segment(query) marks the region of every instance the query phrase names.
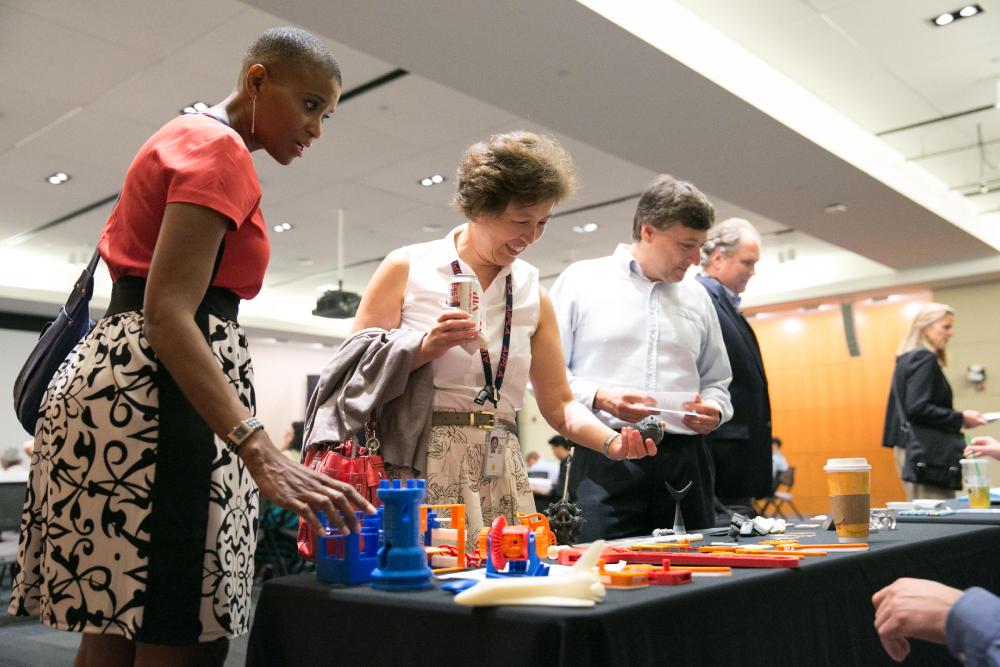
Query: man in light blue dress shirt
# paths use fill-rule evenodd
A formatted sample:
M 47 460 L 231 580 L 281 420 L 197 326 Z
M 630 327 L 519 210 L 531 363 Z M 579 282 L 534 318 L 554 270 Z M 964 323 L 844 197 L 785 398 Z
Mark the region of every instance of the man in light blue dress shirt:
M 1000 598 L 979 587 L 973 587 L 963 591 L 930 580 L 902 578 L 873 595 L 875 610 L 875 626 L 886 652 L 897 662 L 903 662 L 911 649 L 907 638 L 915 638 L 946 645 L 951 654 L 963 664 L 973 667 L 988 667 L 1000 665 Z
M 683 417 L 683 428 L 663 434 L 656 456 L 634 461 L 616 461 L 578 447 L 570 480 L 572 495 L 586 518 L 580 541 L 648 534 L 654 529 L 674 525 L 674 502 L 663 482 L 679 490 L 693 482 L 681 505 L 685 526 L 695 529 L 714 525 L 714 468 L 703 436 L 733 416 L 728 388 L 732 375 L 716 311 L 708 294 L 694 279 L 684 279 L 688 268 L 699 261 L 701 247 L 714 220 L 714 209 L 697 187 L 667 175 L 659 175 L 640 197 L 633 222 L 632 245 L 620 244 L 611 256 L 576 262 L 562 273 L 549 293 L 557 314 L 570 385 L 575 397 L 613 429 L 634 424 L 652 414 L 656 401 L 651 392 L 691 392 L 697 399 L 684 407 L 698 414 Z

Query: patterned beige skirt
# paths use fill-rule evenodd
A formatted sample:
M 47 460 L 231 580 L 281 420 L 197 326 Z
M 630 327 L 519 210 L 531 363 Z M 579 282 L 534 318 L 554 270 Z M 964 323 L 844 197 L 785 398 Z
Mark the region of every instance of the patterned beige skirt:
M 496 477 L 484 476 L 485 453 L 487 448 L 487 431 L 470 426 L 436 426 L 431 429 L 425 473 L 427 493 L 426 502 L 430 504 L 464 504 L 466 508 L 466 549 L 470 552 L 475 550 L 481 528 L 490 526 L 497 516 L 504 515 L 509 525 L 517 523 L 516 513 L 535 513 L 535 505 L 516 433 L 509 434 L 504 455 L 503 471 Z M 412 469 L 390 468 L 387 472 L 389 476 L 404 479 L 414 477 Z
M 44 623 L 60 630 L 117 635 L 147 643 L 182 645 L 236 636 L 249 630 L 258 489 L 238 457 L 232 455 L 200 419 L 156 357 L 144 335 L 142 313 L 131 311 L 103 318 L 77 346 L 51 381 L 42 406 L 44 413 L 36 435 L 9 610 L 12 615 L 40 615 Z M 230 385 L 248 407 L 253 407 L 252 371 L 245 336 L 237 323 L 200 310 L 196 319 Z

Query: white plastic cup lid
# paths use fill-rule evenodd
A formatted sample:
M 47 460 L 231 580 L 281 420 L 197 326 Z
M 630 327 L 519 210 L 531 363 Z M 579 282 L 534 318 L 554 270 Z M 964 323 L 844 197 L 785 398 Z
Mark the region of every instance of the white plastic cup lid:
M 844 458 L 828 459 L 823 471 L 830 472 L 845 472 L 870 471 L 871 467 L 865 458 L 861 457 L 857 458 Z
M 968 459 L 964 458 L 960 460 L 960 464 L 977 465 L 981 465 L 984 469 L 988 469 L 988 461 L 984 458 L 976 458 Z

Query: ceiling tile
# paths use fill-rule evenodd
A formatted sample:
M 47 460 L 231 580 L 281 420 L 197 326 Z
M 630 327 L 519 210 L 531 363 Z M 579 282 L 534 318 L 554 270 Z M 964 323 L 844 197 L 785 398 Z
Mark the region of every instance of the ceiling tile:
M 60 101 L 55 107 L 44 106 L 34 110 L 37 114 L 34 130 L 44 127 L 75 106 L 84 106 L 96 97 L 151 65 L 155 60 L 154 55 L 120 47 L 80 31 L 67 28 L 12 8 L 4 8 L 3 14 L 2 38 L 0 42 L 0 59 L 5 65 L 0 71 L 0 87 L 44 94 Z
M 257 9 L 245 7 L 242 12 L 223 24 L 200 36 L 185 49 L 173 56 L 177 62 L 192 70 L 216 76 L 221 72 L 234 84 L 243 54 L 257 36 L 268 28 L 289 24 L 286 20 L 280 19 Z M 397 67 L 330 39 L 325 39 L 342 70 L 344 90 L 352 89 Z M 300 26 L 308 30 L 309 26 Z
M 506 112 L 418 76 L 409 75 L 350 100 L 337 111 L 351 121 L 404 140 L 410 143 L 435 150 L 455 136 L 487 133 L 497 126 L 511 122 L 513 116 Z
M 961 4 L 942 7 L 940 0 L 908 0 L 904 3 L 869 0 L 842 7 L 830 12 L 829 17 L 857 43 L 875 58 L 894 71 L 922 63 L 928 63 L 995 43 L 1000 31 L 1000 12 L 987 11 L 977 16 L 940 28 L 932 25 L 929 19 L 942 11 L 958 8 Z
M 95 0 L 84 2 L 67 2 L 63 0 L 10 0 L 12 6 L 70 30 L 86 34 L 123 48 L 157 57 L 168 56 L 191 42 L 197 35 L 226 22 L 238 14 L 246 11 L 246 6 L 234 0 L 214 0 L 207 2 L 200 0 L 172 0 L 168 2 L 145 3 L 132 0 Z M 185 16 L 190 20 L 176 20 Z

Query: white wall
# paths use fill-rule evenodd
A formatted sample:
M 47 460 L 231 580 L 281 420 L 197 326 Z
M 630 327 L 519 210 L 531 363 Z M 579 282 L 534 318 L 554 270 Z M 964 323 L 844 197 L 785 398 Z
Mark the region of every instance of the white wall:
M 0 329 L 0 350 L 4 351 L 0 357 L 0 426 L 0 451 L 10 446 L 19 446 L 32 437 L 21 426 L 16 417 L 13 405 L 13 385 L 22 365 L 38 340 L 38 332 L 4 329 Z
M 547 441 L 558 432 L 552 429 L 540 414 L 534 397 L 530 392 L 526 392 L 524 405 L 518 416 L 518 435 L 523 455 L 535 450 L 543 458 L 555 460 L 552 450 Z
M 259 339 L 249 338 L 249 346 L 254 370 L 257 401 L 257 415 L 262 421 L 268 434 L 276 445 L 282 446 L 285 433 L 292 421 L 303 420 L 306 406 L 306 377 L 311 374 L 319 374 L 339 345 L 339 340 L 332 345 L 309 343 L 277 342 L 272 339 Z

